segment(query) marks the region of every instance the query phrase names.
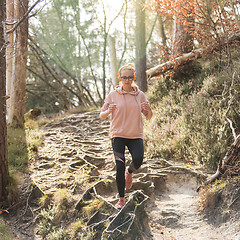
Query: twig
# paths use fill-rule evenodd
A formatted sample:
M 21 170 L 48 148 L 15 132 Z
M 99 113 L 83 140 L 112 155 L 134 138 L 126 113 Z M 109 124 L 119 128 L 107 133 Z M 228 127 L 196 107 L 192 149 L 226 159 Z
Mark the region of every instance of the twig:
M 228 207 L 229 209 L 240 197 L 240 196 L 237 196 L 231 203 Z
M 231 128 L 234 139 L 235 141 L 237 137 L 235 129 L 234 129 L 232 121 L 228 118 L 226 116 L 226 118 L 230 125 L 230 129 Z
M 43 1 L 41 0 L 37 0 L 24 14 L 21 19 L 19 19 L 15 26 L 11 28 L 11 29 L 6 32 L 7 34 L 11 33 L 16 30 L 17 27 L 27 18 L 29 14 L 39 2 Z
M 25 211 L 24 212 L 18 219 L 15 223 L 16 224 L 26 213 L 29 206 L 29 199 L 32 193 L 32 188 L 31 191 L 27 198 L 26 203 Z
M 235 129 L 234 129 L 232 121 L 227 117 L 227 115 L 231 107 L 232 103 L 232 101 L 233 97 L 231 92 L 234 86 L 234 79 L 236 71 L 235 73 L 234 71 L 232 78 L 231 87 L 230 85 L 229 92 L 230 98 L 228 102 L 228 107 L 225 113 L 225 116 L 230 125 L 230 129 L 231 128 L 234 139 L 235 141 L 237 137 Z

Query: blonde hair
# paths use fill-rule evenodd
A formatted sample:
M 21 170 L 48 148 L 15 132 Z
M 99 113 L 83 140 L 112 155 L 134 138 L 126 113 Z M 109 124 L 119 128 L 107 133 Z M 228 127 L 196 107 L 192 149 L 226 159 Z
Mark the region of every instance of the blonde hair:
M 120 68 L 118 74 L 120 78 L 121 76 L 121 72 L 125 70 L 129 70 L 133 72 L 134 76 L 136 78 L 136 74 L 135 67 L 133 63 L 129 63 L 129 64 Z M 134 87 L 138 87 L 135 82 L 136 79 L 135 78 L 134 81 L 132 81 L 131 86 Z M 120 81 L 119 85 L 121 86 L 123 85 L 121 81 Z

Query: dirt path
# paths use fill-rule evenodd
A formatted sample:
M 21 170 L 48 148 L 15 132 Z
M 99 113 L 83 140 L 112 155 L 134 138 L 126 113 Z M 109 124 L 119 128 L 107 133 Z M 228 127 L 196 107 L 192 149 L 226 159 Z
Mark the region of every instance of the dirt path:
M 32 173 L 31 177 L 40 187 L 44 192 L 53 193 L 60 188 L 68 188 L 77 198 L 85 189 L 80 187 L 81 183 L 78 178 L 79 174 L 81 174 L 84 181 L 84 169 L 91 168 L 92 181 L 96 180 L 96 178 L 103 178 L 106 173 L 105 171 L 98 171 L 102 168 L 106 170 L 113 167 L 113 163 L 109 159 L 111 155 L 109 141 L 107 141 L 109 124 L 107 121 L 101 122 L 98 116 L 100 112 L 96 111 L 91 113 L 73 115 L 63 118 L 58 121 L 48 124 L 42 129 L 45 133 L 45 139 L 43 145 L 39 150 L 37 160 L 30 165 Z
M 155 191 L 155 199 L 147 206 L 147 210 L 150 220 L 151 231 L 154 239 L 158 240 L 165 239 L 165 240 L 170 239 L 183 240 L 187 239 L 192 240 L 234 240 L 233 236 L 228 236 L 224 229 L 218 228 L 208 223 L 207 219 L 203 219 L 203 217 L 199 212 L 198 206 L 199 198 L 196 191 L 198 184 L 198 179 L 190 175 L 181 174 L 175 175 L 169 174 L 166 180 L 166 187 L 163 191 L 161 187 Z
M 60 189 L 67 189 L 71 194 L 71 207 L 67 210 L 72 213 L 63 220 L 62 226 L 66 228 L 73 222 L 79 220 L 79 215 L 84 207 L 89 205 L 96 199 L 102 202 L 102 208 L 98 209 L 84 219 L 86 225 L 95 231 L 95 235 L 91 239 L 118 239 L 187 240 L 240 240 L 235 234 L 225 233 L 226 227 L 216 227 L 208 223 L 207 219 L 203 219 L 198 210 L 198 198 L 196 190 L 200 183 L 200 175 L 190 170 L 174 166 L 162 159 L 146 159 L 141 169 L 134 176 L 132 189 L 126 192 L 128 201 L 125 207 L 120 211 L 113 207 L 117 199 L 117 191 L 115 181 L 115 173 L 110 142 L 108 138 L 109 121 L 99 121 L 99 110 L 88 113 L 76 114 L 62 118 L 43 127 L 45 138 L 35 161 L 30 164 L 31 178 L 41 191 L 51 197 Z M 34 239 L 41 239 L 37 231 L 39 222 L 36 221 L 31 236 L 25 222 L 20 226 L 21 230 L 16 239 Z M 81 230 L 73 239 L 81 239 Z M 128 154 L 126 162 L 130 161 Z M 33 205 L 31 211 L 35 211 Z

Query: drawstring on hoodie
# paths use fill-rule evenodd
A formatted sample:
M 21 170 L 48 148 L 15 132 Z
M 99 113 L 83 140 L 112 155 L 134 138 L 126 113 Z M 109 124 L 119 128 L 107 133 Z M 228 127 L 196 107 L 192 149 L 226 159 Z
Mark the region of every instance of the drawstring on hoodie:
M 134 98 L 141 111 L 141 106 L 138 101 L 137 98 L 137 96 L 139 92 L 138 88 L 133 87 L 133 90 L 131 92 L 127 92 L 123 90 L 121 86 L 117 86 L 116 89 L 116 90 L 118 94 L 117 99 L 117 104 L 116 102 L 117 107 L 114 122 L 111 123 L 114 123 L 112 127 L 112 135 L 114 135 L 115 130 L 116 132 L 116 127 L 118 123 L 116 123 L 116 121 L 119 116 L 117 114 L 119 110 L 119 95 L 121 94 L 123 96 L 122 99 L 123 100 L 125 104 L 124 106 L 128 106 L 126 105 L 128 104 L 125 97 L 125 94 L 129 94 L 133 96 L 134 96 Z M 126 112 L 124 109 L 123 116 L 123 120 L 122 122 L 123 126 L 120 126 L 123 128 L 126 117 Z M 141 129 L 141 121 L 139 121 L 139 126 Z M 115 139 L 113 136 L 112 140 L 114 143 L 114 139 Z
M 139 104 L 139 102 L 137 100 L 136 94 L 134 97 L 136 102 L 140 109 L 141 112 L 141 104 Z M 141 127 L 141 124 L 139 120 L 139 127 Z

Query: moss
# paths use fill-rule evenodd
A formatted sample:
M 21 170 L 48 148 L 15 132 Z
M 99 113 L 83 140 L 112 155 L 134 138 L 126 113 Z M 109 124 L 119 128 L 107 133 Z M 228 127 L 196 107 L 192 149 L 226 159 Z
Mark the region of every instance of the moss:
M 39 199 L 39 203 L 42 207 L 45 206 L 48 200 L 48 195 L 46 194 L 44 195 Z
M 22 128 L 15 128 L 9 127 L 8 130 L 8 160 L 10 167 L 20 170 L 24 170 L 28 162 L 28 158 L 27 143 L 25 130 Z
M 57 190 L 54 194 L 53 198 L 54 202 L 54 204 L 58 206 L 58 205 L 62 205 L 67 206 L 69 203 L 70 193 L 68 189 L 61 189 Z
M 101 207 L 100 209 L 101 213 L 107 214 L 111 214 L 112 210 L 108 205 L 104 203 Z
M 104 201 L 98 200 L 100 199 L 95 198 L 92 202 L 91 200 L 91 203 L 85 206 L 81 209 L 82 214 L 86 216 L 88 218 L 90 218 L 93 214 L 95 212 L 101 208 L 102 208 L 103 204 L 104 206 Z
M 19 172 L 15 170 L 10 170 L 7 189 L 8 193 L 8 197 L 7 198 L 8 204 L 10 204 L 17 200 L 20 193 L 19 190 L 18 186 L 23 183 L 23 175 Z
M 82 219 L 81 219 L 77 220 L 78 221 L 72 223 L 69 228 L 69 230 L 68 228 L 71 238 L 73 238 L 76 234 L 77 232 L 85 227 L 85 225 Z
M 25 123 L 25 127 L 23 128 L 18 128 L 8 127 L 8 131 L 7 135 L 8 139 L 8 160 L 10 167 L 11 168 L 23 171 L 24 170 L 26 169 L 26 165 L 28 164 L 28 160 L 33 158 L 34 153 L 37 152 L 39 146 L 41 145 L 42 141 L 42 135 L 38 128 L 38 123 L 35 121 L 31 120 L 27 120 Z

